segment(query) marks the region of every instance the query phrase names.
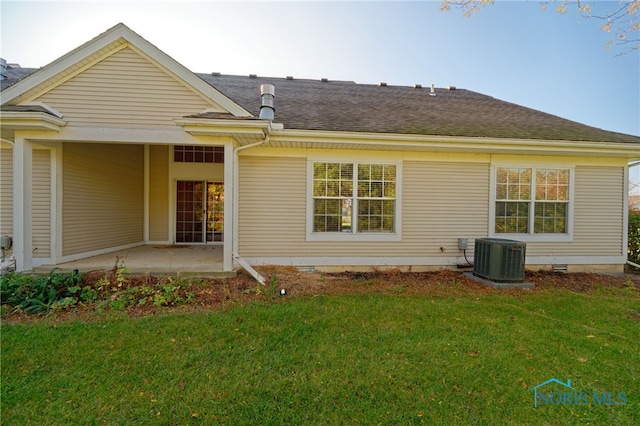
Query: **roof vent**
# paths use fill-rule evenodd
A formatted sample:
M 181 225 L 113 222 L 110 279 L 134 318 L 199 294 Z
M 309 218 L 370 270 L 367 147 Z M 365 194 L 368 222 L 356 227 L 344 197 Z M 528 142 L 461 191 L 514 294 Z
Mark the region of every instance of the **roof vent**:
M 436 96 L 435 89 L 435 87 L 433 83 L 431 86 L 430 92 L 430 96 Z
M 454 91 L 452 90 L 456 90 L 456 86 L 447 86 L 447 90 Z
M 417 89 L 421 89 L 422 87 L 422 85 L 420 84 L 414 84 L 414 85 L 413 87 Z
M 292 80 L 295 78 L 292 76 L 286 76 L 286 80 Z
M 249 78 L 257 78 L 257 74 L 249 74 Z
M 323 78 L 322 77 L 321 82 L 328 82 L 328 79 L 327 78 Z
M 212 72 L 211 75 L 214 76 L 219 76 L 222 74 L 219 72 Z
M 260 86 L 261 98 L 261 106 L 259 116 L 260 119 L 266 119 L 270 121 L 274 120 L 275 111 L 274 104 L 274 97 L 275 89 L 274 85 L 268 84 L 263 84 Z
M 387 85 L 387 83 L 385 82 L 380 82 L 379 85 L 381 87 L 386 87 Z

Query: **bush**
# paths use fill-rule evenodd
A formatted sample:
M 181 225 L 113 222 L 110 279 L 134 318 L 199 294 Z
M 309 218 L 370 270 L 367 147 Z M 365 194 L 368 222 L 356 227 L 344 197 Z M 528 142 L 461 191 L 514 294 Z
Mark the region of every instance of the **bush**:
M 61 311 L 80 305 L 93 305 L 100 309 L 104 307 L 117 311 L 133 307 L 152 305 L 158 308 L 195 302 L 195 295 L 189 291 L 190 284 L 184 280 L 167 277 L 154 280 L 147 276 L 143 285 L 137 285 L 126 276 L 126 267 L 117 265 L 111 271 L 94 281 L 87 279 L 84 283 L 82 276 L 76 271 L 69 273 L 56 273 L 56 268 L 47 275 L 35 275 L 15 273 L 0 277 L 0 285 L 1 315 L 10 315 L 17 311 L 29 314 L 42 314 L 52 311 Z
M 30 314 L 45 312 L 53 308 L 62 309 L 77 303 L 74 295 L 82 289 L 78 286 L 83 280 L 76 270 L 69 273 L 55 273 L 56 268 L 47 275 L 24 275 L 13 273 L 6 276 L 0 277 L 0 298 L 2 306 L 6 305 Z
M 640 263 L 640 209 L 630 209 L 629 213 L 628 232 L 628 260 L 635 263 Z

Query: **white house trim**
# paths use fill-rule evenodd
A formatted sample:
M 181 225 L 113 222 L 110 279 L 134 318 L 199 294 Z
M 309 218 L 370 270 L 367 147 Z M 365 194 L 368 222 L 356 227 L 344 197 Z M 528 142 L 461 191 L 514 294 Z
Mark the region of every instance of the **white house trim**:
M 53 263 L 58 263 L 58 259 L 62 256 L 63 250 L 62 232 L 63 228 L 63 217 L 62 213 L 63 209 L 63 145 L 60 143 L 54 145 L 51 150 L 52 160 L 52 188 L 51 211 L 52 216 L 51 255 L 51 259 Z
M 512 154 L 569 156 L 626 157 L 630 159 L 638 158 L 637 146 L 633 144 L 625 144 L 602 142 L 589 142 L 505 139 L 478 137 L 438 136 L 356 132 L 333 132 L 325 131 L 285 129 L 281 131 L 274 130 L 271 134 L 270 146 L 287 147 L 300 147 L 320 149 L 358 149 L 402 151 L 461 152 L 469 153 Z
M 17 136 L 14 141 L 13 154 L 13 237 L 14 242 L 13 249 L 13 254 L 16 259 L 16 269 L 20 271 L 32 269 L 33 263 L 32 247 L 33 249 L 32 232 L 32 200 L 33 196 L 32 183 L 33 145 L 31 141 Z
M 575 197 L 575 167 L 566 163 L 550 162 L 538 163 L 540 162 L 518 162 L 498 161 L 492 163 L 490 170 L 489 223 L 488 236 L 494 238 L 499 238 L 512 239 L 527 242 L 572 242 L 574 238 L 573 230 Z M 541 168 L 562 168 L 570 170 L 569 183 L 569 200 L 567 204 L 567 232 L 562 234 L 533 233 L 533 229 L 528 233 L 495 233 L 496 222 L 495 218 L 496 210 L 496 169 L 500 167 L 510 168 L 511 167 L 536 169 Z M 534 212 L 531 208 L 529 221 L 530 227 L 532 226 Z M 532 194 L 532 199 L 530 203 L 535 203 L 535 194 Z
M 463 255 L 458 256 L 436 257 L 407 256 L 403 257 L 367 257 L 363 256 L 343 257 L 244 257 L 252 265 L 281 265 L 301 267 L 308 266 L 326 267 L 337 266 L 397 267 L 406 266 L 449 266 L 466 265 L 467 263 Z M 526 256 L 526 265 L 564 265 L 568 264 L 581 265 L 620 265 L 626 261 L 625 256 Z M 469 261 L 473 262 L 473 256 L 467 256 Z
M 402 162 L 391 158 L 383 159 L 378 156 L 374 157 L 364 155 L 356 157 L 352 155 L 345 155 L 344 157 L 336 156 L 332 157 L 312 156 L 307 159 L 307 167 L 306 224 L 306 241 L 332 241 L 341 242 L 346 241 L 383 242 L 388 242 L 401 241 L 402 233 L 402 179 L 403 173 L 402 166 Z M 355 230 L 348 232 L 313 232 L 314 214 L 313 177 L 313 164 L 316 162 L 341 163 L 364 164 L 390 164 L 396 166 L 396 186 L 394 228 L 394 232 L 390 233 L 374 232 L 355 232 Z M 354 205 L 354 210 L 351 216 L 357 216 Z M 355 193 L 357 188 L 354 184 L 354 199 L 356 198 Z
M 59 131 L 62 127 L 66 125 L 66 121 L 45 112 L 27 112 L 5 111 L 0 111 L 0 120 L 3 130 L 12 130 L 16 131 L 21 130 L 36 130 L 34 131 L 48 130 Z
M 223 271 L 233 271 L 233 256 L 235 248 L 237 235 L 237 218 L 238 214 L 237 207 L 238 182 L 237 175 L 237 163 L 236 159 L 237 153 L 232 143 L 228 143 L 224 145 L 224 214 L 223 247 Z
M 150 157 L 150 152 L 149 145 L 145 144 L 143 148 L 144 149 L 143 158 L 144 163 L 143 166 L 143 239 L 146 243 L 149 241 L 150 229 L 149 223 L 150 217 Z

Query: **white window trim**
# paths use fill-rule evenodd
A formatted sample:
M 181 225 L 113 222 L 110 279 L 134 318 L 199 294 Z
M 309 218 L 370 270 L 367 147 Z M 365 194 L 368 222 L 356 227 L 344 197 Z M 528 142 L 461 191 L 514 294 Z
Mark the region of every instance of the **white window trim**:
M 307 162 L 307 172 L 306 241 L 340 241 L 363 242 L 386 242 L 401 241 L 402 229 L 401 231 L 402 203 L 402 163 L 399 161 L 386 161 L 378 159 L 357 159 L 359 160 L 336 158 L 310 158 Z M 388 164 L 396 166 L 396 187 L 394 227 L 395 231 L 391 233 L 361 232 L 314 232 L 313 227 L 314 219 L 313 215 L 314 209 L 313 184 L 313 164 L 317 162 L 340 163 L 351 163 L 355 165 L 357 170 L 357 164 Z
M 571 165 L 552 163 L 554 164 L 525 164 L 504 162 L 506 163 L 493 163 L 490 171 L 490 194 L 489 217 L 489 237 L 496 238 L 511 239 L 526 242 L 573 242 L 573 237 L 574 207 L 575 203 L 575 166 Z M 569 169 L 570 173 L 569 180 L 569 200 L 567 208 L 567 232 L 562 234 L 534 233 L 531 225 L 529 233 L 496 233 L 495 228 L 496 222 L 495 218 L 496 208 L 496 172 L 497 168 L 532 168 L 535 175 L 535 169 L 551 168 L 558 169 Z M 532 220 L 530 216 L 530 225 Z M 534 192 L 531 196 L 535 196 Z M 533 215 L 533 211 L 529 215 Z

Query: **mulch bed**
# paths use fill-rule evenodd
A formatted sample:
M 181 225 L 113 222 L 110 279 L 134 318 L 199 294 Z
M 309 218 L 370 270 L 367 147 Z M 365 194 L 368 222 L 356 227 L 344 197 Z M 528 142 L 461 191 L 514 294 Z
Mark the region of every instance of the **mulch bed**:
M 458 295 L 517 294 L 525 294 L 563 288 L 574 292 L 587 293 L 607 287 L 625 287 L 634 286 L 640 293 L 640 273 L 632 272 L 622 275 L 610 275 L 590 273 L 567 273 L 547 271 L 527 271 L 525 281 L 536 284 L 534 289 L 520 289 L 498 290 L 466 277 L 459 271 L 445 270 L 433 272 L 401 272 L 397 270 L 385 270 L 369 272 L 350 272 L 334 273 L 304 272 L 292 267 L 267 266 L 255 268 L 267 279 L 267 287 L 262 286 L 243 270 L 234 277 L 213 279 L 209 278 L 187 279 L 181 282 L 184 291 L 195 295 L 195 299 L 191 304 L 174 307 L 157 307 L 150 304 L 126 308 L 126 315 L 135 317 L 161 314 L 173 310 L 183 312 L 221 309 L 230 305 L 262 300 L 283 301 L 292 297 L 311 297 L 323 295 L 354 295 L 377 294 L 444 296 Z M 78 306 L 69 311 L 50 313 L 45 316 L 55 321 L 95 319 L 109 312 L 97 312 L 94 306 Z M 163 276 L 141 275 L 127 277 L 126 286 L 152 286 L 161 280 Z M 6 322 L 29 322 L 35 320 L 37 316 L 18 313 L 2 319 Z M 83 285 L 93 285 L 103 276 L 103 272 L 94 271 L 84 275 Z M 286 296 L 280 296 L 280 289 L 285 289 Z

